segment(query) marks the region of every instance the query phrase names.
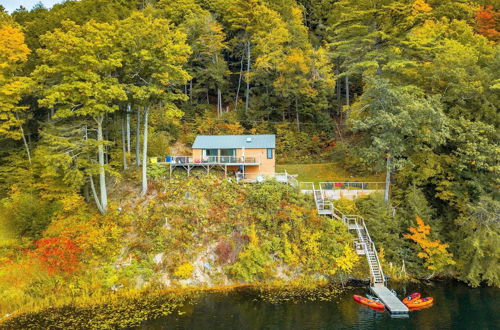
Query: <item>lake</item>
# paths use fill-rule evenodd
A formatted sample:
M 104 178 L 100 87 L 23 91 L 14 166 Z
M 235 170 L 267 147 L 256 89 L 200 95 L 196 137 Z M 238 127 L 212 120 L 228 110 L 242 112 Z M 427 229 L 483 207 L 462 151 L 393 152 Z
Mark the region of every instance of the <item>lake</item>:
M 139 329 L 149 330 L 164 329 L 277 329 L 500 329 L 500 289 L 492 288 L 471 288 L 456 282 L 433 282 L 429 284 L 388 285 L 397 290 L 398 296 L 402 297 L 416 291 L 421 292 L 423 296 L 433 296 L 435 301 L 432 307 L 411 312 L 408 318 L 393 318 L 386 312 L 380 312 L 356 303 L 352 298 L 353 294 L 369 294 L 369 290 L 362 287 L 350 289 L 329 301 L 306 301 L 295 303 L 290 302 L 273 304 L 241 292 L 235 292 L 207 294 L 195 300 L 193 304 L 186 305 L 179 311 L 169 316 L 145 322 Z

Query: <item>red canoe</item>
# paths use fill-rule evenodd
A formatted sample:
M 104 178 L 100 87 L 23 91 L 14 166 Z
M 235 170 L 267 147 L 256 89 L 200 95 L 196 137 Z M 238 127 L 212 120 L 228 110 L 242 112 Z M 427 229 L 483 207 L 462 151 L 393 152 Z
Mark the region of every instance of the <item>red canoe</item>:
M 381 303 L 376 301 L 362 296 L 357 295 L 353 295 L 353 297 L 355 301 L 370 307 L 378 309 L 383 309 L 386 307 Z

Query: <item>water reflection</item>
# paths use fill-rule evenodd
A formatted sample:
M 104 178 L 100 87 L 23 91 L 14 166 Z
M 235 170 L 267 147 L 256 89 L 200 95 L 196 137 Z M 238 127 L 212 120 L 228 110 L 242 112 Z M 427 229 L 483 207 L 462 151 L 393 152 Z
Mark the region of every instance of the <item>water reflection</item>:
M 410 312 L 410 317 L 405 319 L 392 319 L 387 312 L 381 312 L 355 302 L 352 298 L 352 294 L 365 295 L 369 291 L 361 287 L 342 294 L 332 301 L 326 301 L 272 304 L 241 293 L 210 294 L 200 298 L 196 304 L 186 306 L 178 313 L 159 319 L 146 322 L 139 328 L 146 330 L 173 329 L 294 329 L 432 329 L 500 329 L 499 309 L 500 303 L 500 290 L 492 288 L 484 288 L 472 289 L 459 283 L 437 283 L 430 285 L 416 285 L 394 286 L 401 298 L 409 292 L 419 291 L 424 296 L 433 296 L 435 300 L 432 307 Z

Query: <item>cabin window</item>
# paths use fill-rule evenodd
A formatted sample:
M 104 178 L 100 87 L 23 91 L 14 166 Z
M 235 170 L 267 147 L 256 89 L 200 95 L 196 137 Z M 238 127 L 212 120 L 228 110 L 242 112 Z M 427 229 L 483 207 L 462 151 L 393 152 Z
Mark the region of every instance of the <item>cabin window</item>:
M 236 149 L 220 149 L 220 161 L 223 163 L 235 163 L 236 161 Z
M 267 159 L 272 159 L 273 157 L 273 150 L 272 148 L 268 148 L 267 151 Z
M 220 156 L 232 156 L 232 157 L 236 156 L 236 149 L 221 149 L 220 152 Z
M 214 157 L 218 156 L 218 149 L 205 149 L 204 152 L 204 156 L 209 157 L 216 156 Z

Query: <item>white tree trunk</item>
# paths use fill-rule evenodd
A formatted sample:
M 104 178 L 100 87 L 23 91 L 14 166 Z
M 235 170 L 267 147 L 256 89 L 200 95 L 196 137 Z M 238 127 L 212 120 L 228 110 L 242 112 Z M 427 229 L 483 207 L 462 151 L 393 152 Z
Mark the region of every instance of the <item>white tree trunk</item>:
M 106 212 L 107 206 L 107 194 L 104 162 L 104 158 L 103 131 L 102 126 L 103 120 L 103 116 L 100 116 L 95 119 L 97 123 L 97 131 L 98 151 L 99 173 L 100 196 L 101 212 Z
M 246 88 L 246 92 L 245 109 L 245 113 L 248 113 L 249 101 L 249 92 L 250 86 L 249 77 L 251 61 L 251 48 L 250 41 L 248 41 L 247 44 L 248 48 L 247 59 L 247 71 Z
M 125 124 L 126 119 L 124 118 L 122 118 L 121 123 L 121 127 L 122 147 L 122 161 L 123 169 L 126 170 L 127 168 L 127 160 L 126 153 L 127 155 L 126 146 L 126 127 L 125 129 L 126 123 Z
M 127 107 L 126 120 L 126 129 L 127 147 L 127 152 L 130 153 L 131 151 L 131 131 L 130 122 L 131 106 L 129 103 Z
M 386 177 L 385 184 L 384 199 L 386 202 L 389 201 L 389 193 L 391 178 L 391 165 L 392 157 L 389 155 L 387 155 L 386 162 Z
M 220 88 L 217 88 L 218 107 L 218 115 L 219 117 L 222 113 L 222 101 L 221 92 Z
M 141 116 L 140 109 L 141 108 L 137 107 L 137 115 L 136 134 L 136 158 L 136 165 L 139 166 L 141 165 L 140 148 L 140 136 L 141 138 L 140 129 L 140 120 Z
M 99 211 L 103 214 L 105 213 L 105 209 L 104 211 L 99 200 L 99 198 L 96 191 L 92 175 L 89 175 L 89 177 L 92 193 L 97 207 Z
M 149 107 L 145 107 L 144 112 L 144 123 L 143 152 L 142 173 L 142 185 L 141 196 L 145 196 L 147 192 L 147 160 L 148 138 L 148 123 Z
M 245 52 L 243 50 L 242 54 L 240 66 L 240 74 L 239 76 L 237 89 L 236 93 L 234 110 L 237 110 L 237 107 L 239 98 L 239 94 L 241 86 L 242 77 L 243 73 L 243 69 L 244 57 Z

